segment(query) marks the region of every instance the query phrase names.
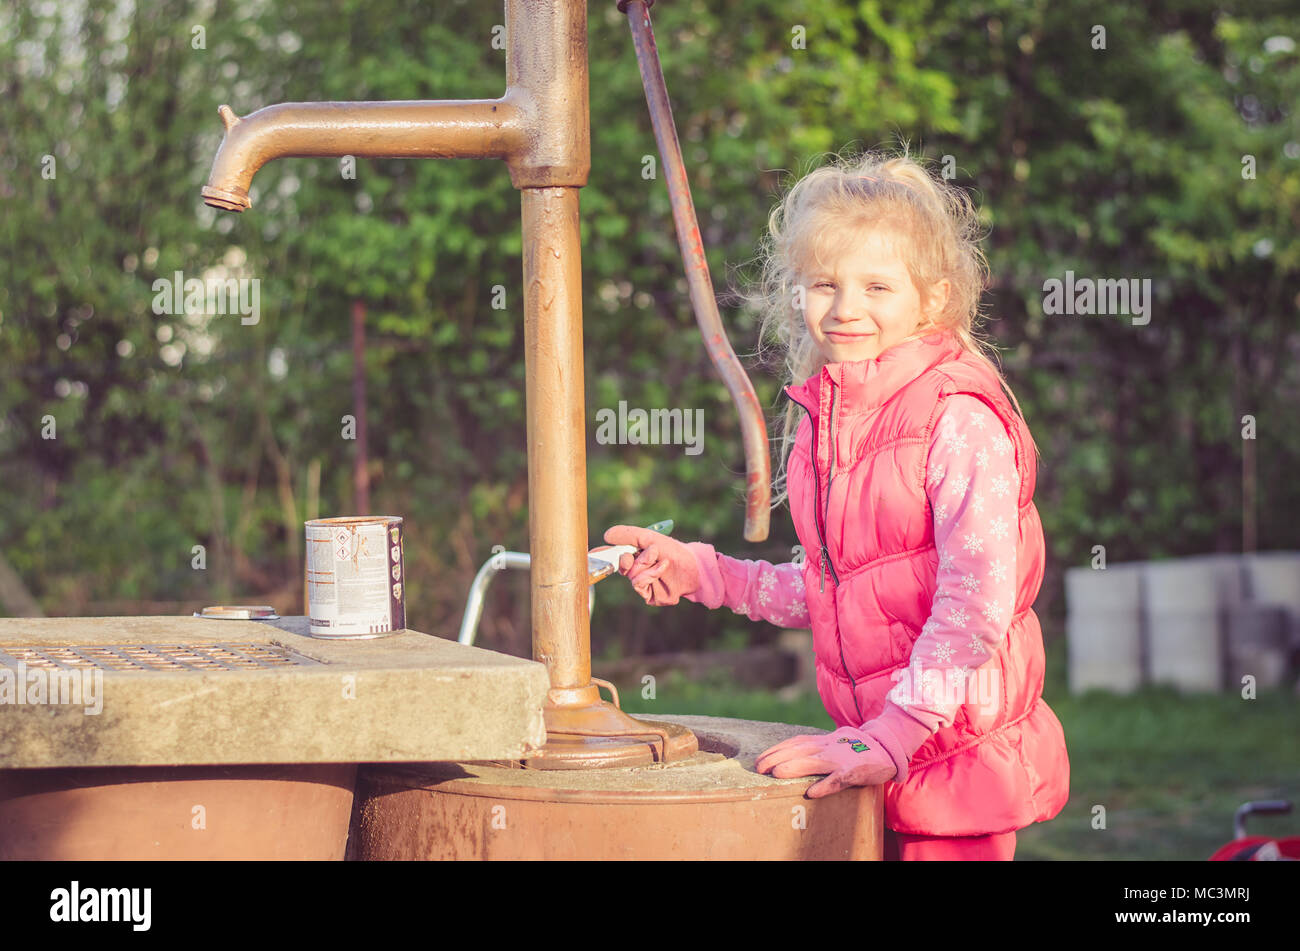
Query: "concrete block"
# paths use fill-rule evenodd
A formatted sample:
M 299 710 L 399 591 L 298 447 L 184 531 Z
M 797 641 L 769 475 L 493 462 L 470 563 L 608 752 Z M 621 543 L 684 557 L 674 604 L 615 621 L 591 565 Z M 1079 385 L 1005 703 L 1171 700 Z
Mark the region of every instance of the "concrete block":
M 1288 664 L 1287 633 L 1287 612 L 1281 605 L 1247 602 L 1230 609 L 1227 615 L 1228 631 L 1228 685 L 1230 689 L 1241 687 L 1243 677 L 1248 675 L 1255 678 L 1255 685 L 1260 689 L 1275 689 L 1283 684 Z
M 1218 596 L 1223 573 L 1221 565 L 1206 559 L 1178 559 L 1143 564 L 1144 626 L 1147 638 L 1149 679 L 1151 683 L 1168 684 L 1187 691 L 1217 691 L 1222 689 L 1224 678 L 1224 642 Z
M 1105 568 L 1077 567 L 1066 570 L 1067 638 L 1069 680 L 1071 692 L 1100 689 L 1124 693 L 1137 689 L 1142 681 L 1141 608 L 1141 566 L 1136 564 L 1113 564 Z
M 1280 551 L 1252 554 L 1244 556 L 1248 595 L 1254 602 L 1282 605 L 1288 614 L 1288 639 L 1292 649 L 1300 649 L 1300 552 L 1290 551 Z
M 0 767 L 112 766 L 457 761 L 517 758 L 546 740 L 542 709 L 549 683 L 544 665 L 407 629 L 373 640 L 325 640 L 308 637 L 306 617 L 261 621 L 208 620 L 190 617 L 118 617 L 96 618 L 0 619 Z M 98 697 L 76 696 L 78 703 L 20 702 L 14 690 L 20 648 L 83 648 L 113 644 L 119 654 L 108 669 L 91 670 L 77 688 L 99 682 Z M 148 669 L 141 648 L 152 645 L 206 650 L 210 658 L 218 645 L 250 644 L 280 662 L 228 670 L 193 662 L 197 668 Z M 24 663 L 25 678 L 54 682 L 34 660 Z

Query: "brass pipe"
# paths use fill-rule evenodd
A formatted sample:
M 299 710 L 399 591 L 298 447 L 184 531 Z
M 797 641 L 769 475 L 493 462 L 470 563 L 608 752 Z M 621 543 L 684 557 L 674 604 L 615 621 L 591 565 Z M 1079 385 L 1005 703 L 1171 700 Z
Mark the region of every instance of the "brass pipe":
M 519 153 L 526 142 L 525 111 L 506 96 L 492 100 L 428 100 L 424 101 L 288 103 L 268 106 L 240 119 L 226 104 L 218 109 L 227 131 L 201 195 L 209 205 L 237 212 L 251 208 L 249 192 L 254 174 L 267 162 L 281 157 L 344 156 L 399 158 L 507 158 Z
M 580 0 L 506 0 L 504 14 L 506 33 L 506 91 L 499 99 L 296 103 L 271 105 L 241 118 L 226 104 L 218 109 L 226 131 L 201 196 L 209 205 L 238 213 L 251 207 L 249 192 L 254 175 L 267 162 L 281 157 L 494 158 L 505 160 L 514 187 L 584 187 L 590 172 L 590 147 L 586 4 Z
M 529 482 L 529 534 L 531 542 L 531 596 L 535 659 L 549 667 L 553 691 L 590 685 L 590 621 L 588 595 L 584 370 L 578 188 L 523 188 L 522 193 L 522 226 L 526 238 L 523 249 L 527 434 Z

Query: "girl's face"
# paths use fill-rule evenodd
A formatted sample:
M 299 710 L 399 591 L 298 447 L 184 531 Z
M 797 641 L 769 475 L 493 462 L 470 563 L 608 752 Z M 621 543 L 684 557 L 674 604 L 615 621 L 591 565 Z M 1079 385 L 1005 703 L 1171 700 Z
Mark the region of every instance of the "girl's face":
M 929 305 L 923 309 L 921 294 L 895 248 L 893 232 L 877 228 L 868 232 L 864 241 L 842 255 L 834 264 L 805 275 L 804 318 L 813 340 L 827 363 L 873 359 L 935 320 L 946 304 L 949 288 L 947 279 L 932 285 Z

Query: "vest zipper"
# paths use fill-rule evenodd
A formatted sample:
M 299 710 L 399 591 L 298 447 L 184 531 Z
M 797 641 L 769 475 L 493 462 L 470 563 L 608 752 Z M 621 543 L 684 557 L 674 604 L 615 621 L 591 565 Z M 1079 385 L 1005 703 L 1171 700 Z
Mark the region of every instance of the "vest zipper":
M 823 517 L 819 519 L 818 504 L 814 503 L 814 523 L 817 530 L 820 544 L 820 553 L 822 564 L 822 576 L 821 593 L 825 592 L 825 576 L 828 565 L 837 586 L 840 582 L 836 570 L 830 560 L 828 548 L 823 529 L 823 519 L 828 518 L 830 483 L 828 479 L 827 496 Z M 820 483 L 820 475 L 817 459 L 816 433 L 814 428 L 814 434 L 813 445 L 811 454 L 816 482 Z M 804 403 L 790 398 L 803 408 L 811 417 L 811 412 Z
M 818 520 L 817 506 L 814 502 L 814 520 L 821 546 L 820 554 L 822 563 L 821 592 L 825 592 L 825 580 L 827 567 L 829 567 L 837 589 L 840 584 L 837 572 L 830 558 L 822 521 L 828 520 L 830 491 L 836 453 L 836 447 L 834 437 L 834 414 L 838 396 L 838 387 L 834 387 L 830 422 L 828 427 L 829 435 L 832 445 L 831 466 L 828 476 L 826 502 L 823 511 L 823 520 Z M 863 718 L 856 693 L 856 680 L 849 671 L 839 630 L 838 610 L 836 614 L 837 641 L 842 667 L 851 684 L 851 693 L 860 724 Z M 815 480 L 820 481 L 820 476 L 817 463 L 816 426 L 813 426 L 813 436 L 812 457 Z M 804 409 L 811 416 L 811 412 L 805 404 L 790 398 Z
M 837 445 L 834 435 L 835 413 L 838 397 L 839 387 L 834 387 L 830 421 L 828 427 L 829 437 L 832 449 L 823 519 L 823 525 L 828 524 L 829 514 L 829 504 L 837 454 Z M 829 566 L 837 588 L 840 582 L 833 565 L 830 561 L 826 540 L 822 536 L 822 553 L 823 557 L 822 572 L 822 592 L 825 588 L 825 575 L 827 567 Z
M 859 724 L 862 722 L 862 715 L 856 693 L 856 681 L 848 669 L 838 622 L 838 590 L 840 583 L 837 572 L 830 560 L 828 548 L 823 536 L 823 572 L 822 583 L 824 592 L 825 570 L 829 565 L 836 587 L 837 640 L 842 666 L 851 683 L 851 691 Z M 831 460 L 828 475 L 827 491 L 823 523 L 828 525 L 829 515 L 829 504 L 835 464 L 837 460 L 837 444 L 834 432 L 839 386 L 835 386 L 833 390 L 831 414 L 828 426 L 828 437 L 831 443 Z

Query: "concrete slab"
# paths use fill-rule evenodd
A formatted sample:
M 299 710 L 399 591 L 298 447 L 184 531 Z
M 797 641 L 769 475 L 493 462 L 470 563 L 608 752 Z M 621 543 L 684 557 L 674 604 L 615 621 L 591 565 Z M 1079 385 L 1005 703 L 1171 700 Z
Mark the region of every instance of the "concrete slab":
M 374 640 L 324 640 L 310 637 L 304 616 L 271 621 L 208 620 L 190 617 L 0 619 L 0 768 L 95 766 L 457 761 L 517 758 L 546 741 L 542 709 L 549 683 L 544 665 L 406 629 Z M 110 644 L 110 651 L 87 650 Z

